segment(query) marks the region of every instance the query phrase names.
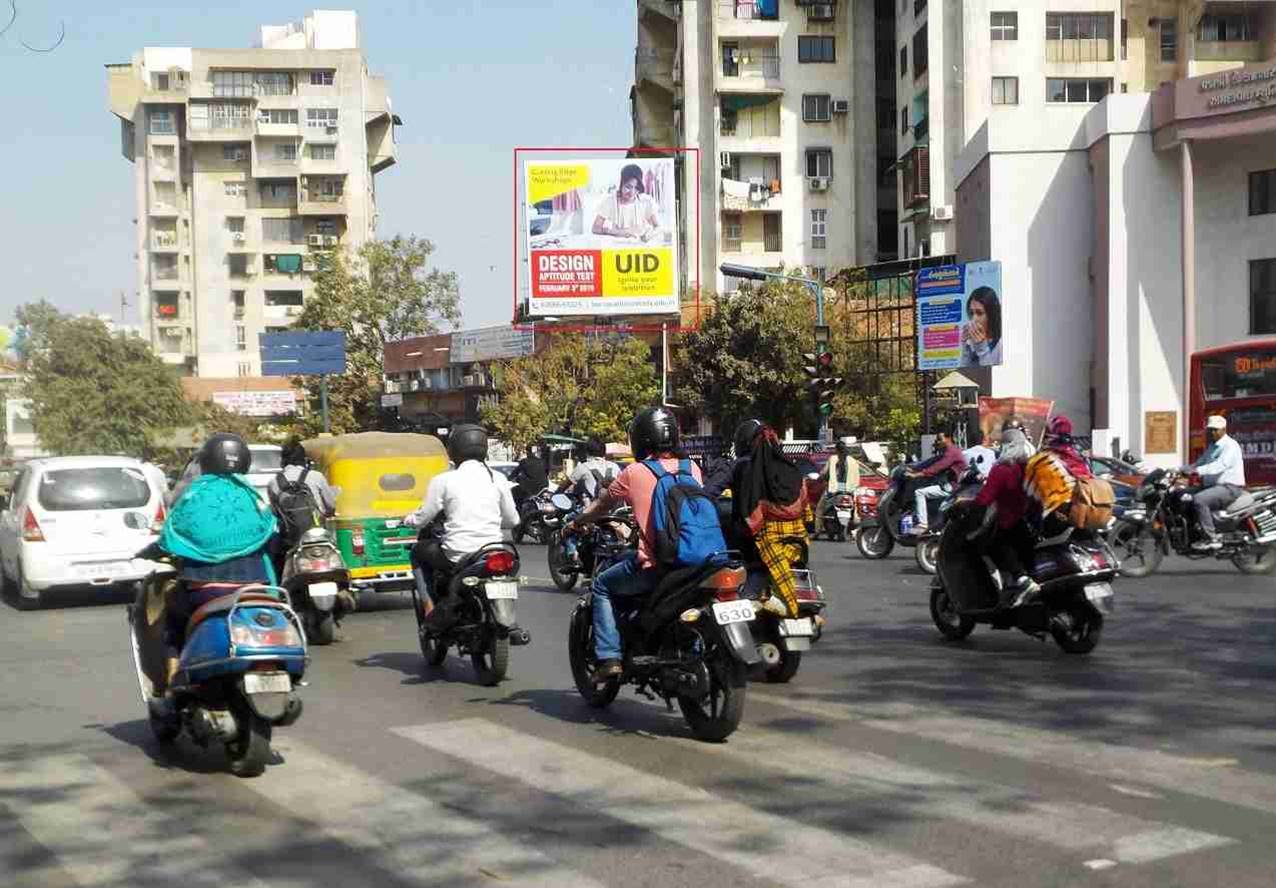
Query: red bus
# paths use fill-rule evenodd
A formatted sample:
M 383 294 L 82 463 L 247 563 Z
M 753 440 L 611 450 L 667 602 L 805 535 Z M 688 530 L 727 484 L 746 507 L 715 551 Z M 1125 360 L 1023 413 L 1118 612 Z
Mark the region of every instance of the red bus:
M 1190 366 L 1189 449 L 1190 460 L 1195 460 L 1205 449 L 1204 424 L 1207 416 L 1220 413 L 1228 418 L 1228 433 L 1240 443 L 1244 454 L 1247 485 L 1276 483 L 1276 339 L 1246 341 L 1199 351 L 1192 355 Z

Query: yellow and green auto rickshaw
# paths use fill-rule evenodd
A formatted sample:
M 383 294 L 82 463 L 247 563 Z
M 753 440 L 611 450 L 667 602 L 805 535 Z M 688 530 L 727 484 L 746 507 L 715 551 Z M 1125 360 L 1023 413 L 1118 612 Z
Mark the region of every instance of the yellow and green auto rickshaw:
M 310 439 L 302 445 L 332 486 L 339 488 L 336 499 L 336 514 L 328 526 L 349 569 L 352 585 L 357 590 L 398 591 L 412 586 L 409 552 L 416 540 L 416 529 L 401 526 L 402 518 L 420 506 L 431 478 L 449 468 L 445 445 L 435 436 L 405 433 L 368 432 Z

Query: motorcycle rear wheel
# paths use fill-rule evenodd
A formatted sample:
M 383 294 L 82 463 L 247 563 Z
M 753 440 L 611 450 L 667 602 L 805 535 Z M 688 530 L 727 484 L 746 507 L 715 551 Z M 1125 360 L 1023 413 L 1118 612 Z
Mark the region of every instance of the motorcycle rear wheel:
M 894 540 L 885 526 L 879 524 L 875 526 L 857 528 L 855 535 L 855 543 L 861 555 L 867 559 L 876 560 L 887 557 L 894 548 Z
M 1103 616 L 1092 606 L 1087 602 L 1073 604 L 1067 611 L 1051 617 L 1050 626 L 1051 635 L 1062 650 L 1072 654 L 1088 654 L 1098 645 L 1103 625 Z
M 255 777 L 263 773 L 271 755 L 272 726 L 269 722 L 252 712 L 247 705 L 237 707 L 235 713 L 240 722 L 239 736 L 226 744 L 231 773 L 239 777 Z
M 747 666 L 719 647 L 707 664 L 711 687 L 705 697 L 699 700 L 683 696 L 678 697 L 679 707 L 694 736 L 698 739 L 709 742 L 722 742 L 737 729 L 742 718 L 747 688 Z
M 1112 534 L 1112 545 L 1119 555 L 1121 576 L 1131 578 L 1144 578 L 1155 572 L 1159 567 L 1164 557 L 1164 551 L 1159 540 L 1149 527 L 1140 528 L 1127 522 L 1119 522 Z
M 780 661 L 766 670 L 764 676 L 766 683 L 787 683 L 798 673 L 803 655 L 800 651 L 782 651 Z
M 495 686 L 506 677 L 508 671 L 510 643 L 508 638 L 493 638 L 490 649 L 484 652 L 471 654 L 471 662 L 475 671 L 478 683 L 483 686 Z
M 331 612 L 311 614 L 310 625 L 308 632 L 308 642 L 318 645 L 331 645 L 335 639 L 335 615 Z
M 1234 565 L 1243 573 L 1250 575 L 1262 575 L 1270 573 L 1276 566 L 1276 546 L 1266 546 L 1256 550 L 1252 549 L 1244 553 L 1233 556 L 1232 560 Z
M 937 573 L 937 562 L 939 551 L 939 537 L 921 541 L 915 548 L 915 560 L 919 569 L 932 576 Z
M 931 590 L 929 607 L 933 622 L 942 635 L 949 640 L 962 640 L 971 634 L 977 624 L 973 618 L 959 614 L 948 593 L 943 587 L 936 587 Z
M 579 577 L 579 572 L 565 569 L 564 560 L 565 555 L 560 535 L 553 531 L 547 543 L 547 562 L 552 581 L 560 591 L 569 592 L 576 587 Z
M 601 685 L 594 684 L 596 661 L 593 645 L 592 614 L 589 608 L 579 605 L 573 612 L 569 628 L 569 659 L 574 681 L 578 691 L 587 704 L 593 708 L 606 708 L 616 697 L 620 688 L 619 678 L 614 678 Z
M 423 631 L 419 631 L 419 641 L 422 654 L 428 666 L 436 667 L 443 664 L 447 655 L 448 647 L 439 636 Z

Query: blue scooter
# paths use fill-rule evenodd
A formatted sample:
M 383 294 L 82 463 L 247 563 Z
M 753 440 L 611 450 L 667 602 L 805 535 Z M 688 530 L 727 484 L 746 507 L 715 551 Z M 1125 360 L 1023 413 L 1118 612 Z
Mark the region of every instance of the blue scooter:
M 232 774 L 246 778 L 262 774 L 271 755 L 272 728 L 290 725 L 300 717 L 303 704 L 294 691 L 301 683 L 308 660 L 305 632 L 285 589 L 260 584 L 228 588 L 227 593 L 203 605 L 191 617 L 169 697 L 154 692 L 163 682 L 162 604 L 165 585 L 178 580 L 174 569 L 153 573 L 142 585 L 137 601 L 129 607 L 130 638 L 141 692 L 153 735 L 162 744 L 171 744 L 184 732 L 202 748 L 215 741 L 224 744 Z

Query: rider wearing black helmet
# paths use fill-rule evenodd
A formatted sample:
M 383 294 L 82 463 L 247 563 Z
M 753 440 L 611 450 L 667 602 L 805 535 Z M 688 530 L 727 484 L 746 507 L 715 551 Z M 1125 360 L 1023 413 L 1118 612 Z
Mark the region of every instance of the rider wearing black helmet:
M 676 416 L 665 407 L 650 407 L 639 412 L 630 425 L 629 434 L 631 450 L 637 461 L 624 469 L 613 483 L 583 513 L 564 529 L 565 533 L 575 529 L 575 525 L 593 522 L 605 516 L 622 503 L 631 506 L 640 532 L 638 549 L 594 578 L 592 585 L 595 650 L 598 662 L 595 679 L 600 682 L 623 673 L 621 643 L 610 599 L 649 594 L 655 587 L 659 578 L 653 547 L 654 536 L 651 508 L 657 481 L 656 474 L 642 461 L 655 459 L 668 472 L 677 471 L 679 463 L 680 433 Z M 692 463 L 691 472 L 697 483 L 702 481 L 699 468 Z
M 443 532 L 441 537 L 420 540 L 413 551 L 413 560 L 424 570 L 433 600 L 425 603 L 430 628 L 443 631 L 455 621 L 455 602 L 447 593 L 446 576 L 450 574 L 457 562 L 486 545 L 503 542 L 502 527 L 514 527 L 518 522 L 518 515 L 508 485 L 498 478 L 485 463 L 488 452 L 488 435 L 480 425 L 464 424 L 453 427 L 446 449 L 453 468 L 431 479 L 422 505 L 404 519 L 404 525 L 423 528 L 442 516 Z

